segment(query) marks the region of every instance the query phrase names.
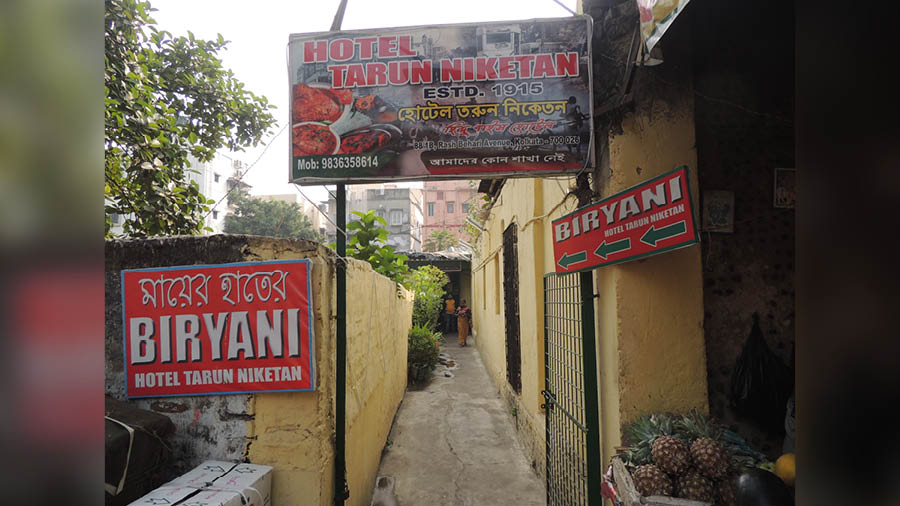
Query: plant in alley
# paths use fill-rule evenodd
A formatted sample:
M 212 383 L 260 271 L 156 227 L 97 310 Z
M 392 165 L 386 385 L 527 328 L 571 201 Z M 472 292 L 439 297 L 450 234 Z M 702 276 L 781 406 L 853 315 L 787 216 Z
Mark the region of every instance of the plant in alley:
M 418 326 L 414 325 L 410 330 L 408 334 L 409 347 L 408 352 L 408 378 L 410 383 L 418 383 L 427 379 L 432 371 L 436 368 L 439 360 L 439 342 L 441 334 L 435 332 L 427 326 Z
M 403 284 L 415 293 L 412 325 L 426 327 L 433 331 L 436 329 L 443 305 L 444 287 L 449 281 L 448 275 L 433 265 L 424 265 L 412 271 Z

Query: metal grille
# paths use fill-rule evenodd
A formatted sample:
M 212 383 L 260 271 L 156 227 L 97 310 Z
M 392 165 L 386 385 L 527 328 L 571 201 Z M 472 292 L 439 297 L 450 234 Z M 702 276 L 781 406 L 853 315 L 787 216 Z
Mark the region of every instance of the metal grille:
M 503 238 L 504 314 L 505 318 L 506 340 L 507 375 L 508 381 L 515 392 L 521 393 L 521 361 L 519 319 L 519 299 L 517 249 L 517 225 L 513 222 L 504 232 Z
M 577 273 L 560 275 L 551 274 L 544 277 L 545 311 L 545 389 L 542 393 L 546 400 L 546 448 L 547 506 L 588 505 L 587 440 L 587 425 L 585 419 L 585 395 L 583 366 L 582 297 L 580 277 Z

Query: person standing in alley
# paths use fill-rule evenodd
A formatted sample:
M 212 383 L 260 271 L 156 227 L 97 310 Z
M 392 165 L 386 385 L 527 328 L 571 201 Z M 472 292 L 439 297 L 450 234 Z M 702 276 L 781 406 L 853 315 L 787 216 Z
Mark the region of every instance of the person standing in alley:
M 454 331 L 456 320 L 456 307 L 455 300 L 450 293 L 445 301 L 444 328 L 444 333 L 449 333 Z
M 465 300 L 463 299 L 457 311 L 458 331 L 458 342 L 460 346 L 466 346 L 468 334 L 471 324 L 471 310 L 467 305 Z

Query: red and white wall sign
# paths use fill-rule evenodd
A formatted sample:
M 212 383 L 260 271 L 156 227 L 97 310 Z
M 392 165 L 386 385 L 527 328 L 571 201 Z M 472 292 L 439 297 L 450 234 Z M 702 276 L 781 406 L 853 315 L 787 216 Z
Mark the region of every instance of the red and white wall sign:
M 688 246 L 699 242 L 688 179 L 688 168 L 683 166 L 601 201 L 581 208 L 552 222 L 554 245 L 554 256 L 557 273 L 576 272 L 628 261 Z
M 122 270 L 122 299 L 126 393 L 129 398 L 290 391 L 310 391 L 315 389 L 315 376 L 309 260 L 280 261 Z

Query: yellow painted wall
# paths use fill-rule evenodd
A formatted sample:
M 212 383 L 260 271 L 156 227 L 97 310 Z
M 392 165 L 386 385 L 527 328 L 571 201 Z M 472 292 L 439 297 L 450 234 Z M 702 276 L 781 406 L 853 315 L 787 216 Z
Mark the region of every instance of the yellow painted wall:
M 607 463 L 621 442 L 621 426 L 648 411 L 708 411 L 703 327 L 702 274 L 698 245 L 640 260 L 595 270 L 597 357 L 602 461 Z M 472 278 L 476 293 L 498 293 L 499 313 L 492 310 L 497 305 L 476 306 L 475 321 L 479 351 L 498 391 L 519 411 L 516 421 L 522 441 L 535 458 L 543 453 L 544 437 L 540 391 L 543 387 L 543 274 L 555 271 L 550 221 L 575 209 L 575 198 L 564 198 L 574 179 L 547 178 L 543 179 L 507 179 L 491 211 L 484 234 L 478 239 Z M 601 199 L 682 165 L 690 166 L 692 198 L 696 210 L 698 191 L 692 98 L 689 85 L 686 90 L 668 90 L 670 100 L 657 100 L 649 107 L 627 115 L 622 125 L 623 132 L 609 139 L 610 168 L 604 174 Z M 502 275 L 495 272 L 498 265 L 502 269 L 502 226 L 512 222 L 519 228 L 519 267 L 522 362 L 522 396 L 513 395 L 506 379 L 505 337 L 502 307 Z
M 308 249 L 298 249 L 295 243 L 253 237 L 246 260 L 264 260 L 310 258 L 313 262 L 311 281 L 313 297 L 317 387 L 313 392 L 263 394 L 252 396 L 250 410 L 254 417 L 248 424 L 248 447 L 246 453 L 251 462 L 274 466 L 273 505 L 324 506 L 332 503 L 334 478 L 333 473 L 335 337 L 334 316 L 334 256 L 321 246 L 313 245 Z M 383 276 L 374 273 L 368 263 L 349 260 L 347 274 L 348 296 L 347 441 L 348 482 L 352 493 L 348 505 L 366 505 L 370 500 L 381 452 L 406 386 L 407 333 L 411 324 L 412 304 L 411 294 Z M 378 318 L 389 313 L 393 318 Z
M 693 408 L 708 412 L 706 365 L 703 322 L 702 272 L 700 246 L 694 246 L 636 261 L 596 270 L 596 283 L 600 294 L 597 306 L 598 336 L 598 361 L 602 381 L 600 395 L 603 461 L 607 462 L 621 443 L 621 426 L 648 412 L 662 411 L 685 412 Z M 610 195 L 683 165 L 690 167 L 690 185 L 695 214 L 699 212 L 697 168 L 692 94 L 684 92 L 677 101 L 654 101 L 650 109 L 626 117 L 622 124 L 623 133 L 609 138 L 611 173 L 603 193 Z
M 487 228 L 478 239 L 472 267 L 472 283 L 474 294 L 486 293 L 490 300 L 473 306 L 473 316 L 477 346 L 496 389 L 508 403 L 523 444 L 541 473 L 545 464 L 544 434 L 545 428 L 541 391 L 544 387 L 543 275 L 552 270 L 553 258 L 547 221 L 574 209 L 574 200 L 565 200 L 565 194 L 571 181 L 565 179 L 511 179 L 506 181 L 486 223 Z M 503 278 L 503 232 L 510 222 L 517 226 L 519 285 L 519 313 L 522 393 L 516 395 L 507 381 L 504 307 L 502 282 Z
M 333 262 L 328 252 L 321 246 L 308 250 L 297 250 L 288 243 L 269 239 L 253 238 L 246 260 L 265 260 L 310 258 L 312 262 L 311 280 L 316 356 L 316 391 L 261 394 L 252 396 L 250 412 L 255 418 L 248 422 L 248 448 L 246 454 L 252 463 L 274 466 L 272 498 L 274 504 L 289 504 L 307 506 L 328 504 L 332 497 L 334 463 L 333 456 L 334 355 L 333 296 Z
M 353 260 L 347 265 L 348 294 L 347 334 L 348 338 L 347 439 L 347 463 L 348 483 L 351 493 L 346 506 L 366 506 L 370 503 L 382 451 L 384 447 L 395 415 L 406 389 L 407 369 L 408 332 L 411 326 L 413 294 L 400 285 L 373 271 L 369 263 Z

